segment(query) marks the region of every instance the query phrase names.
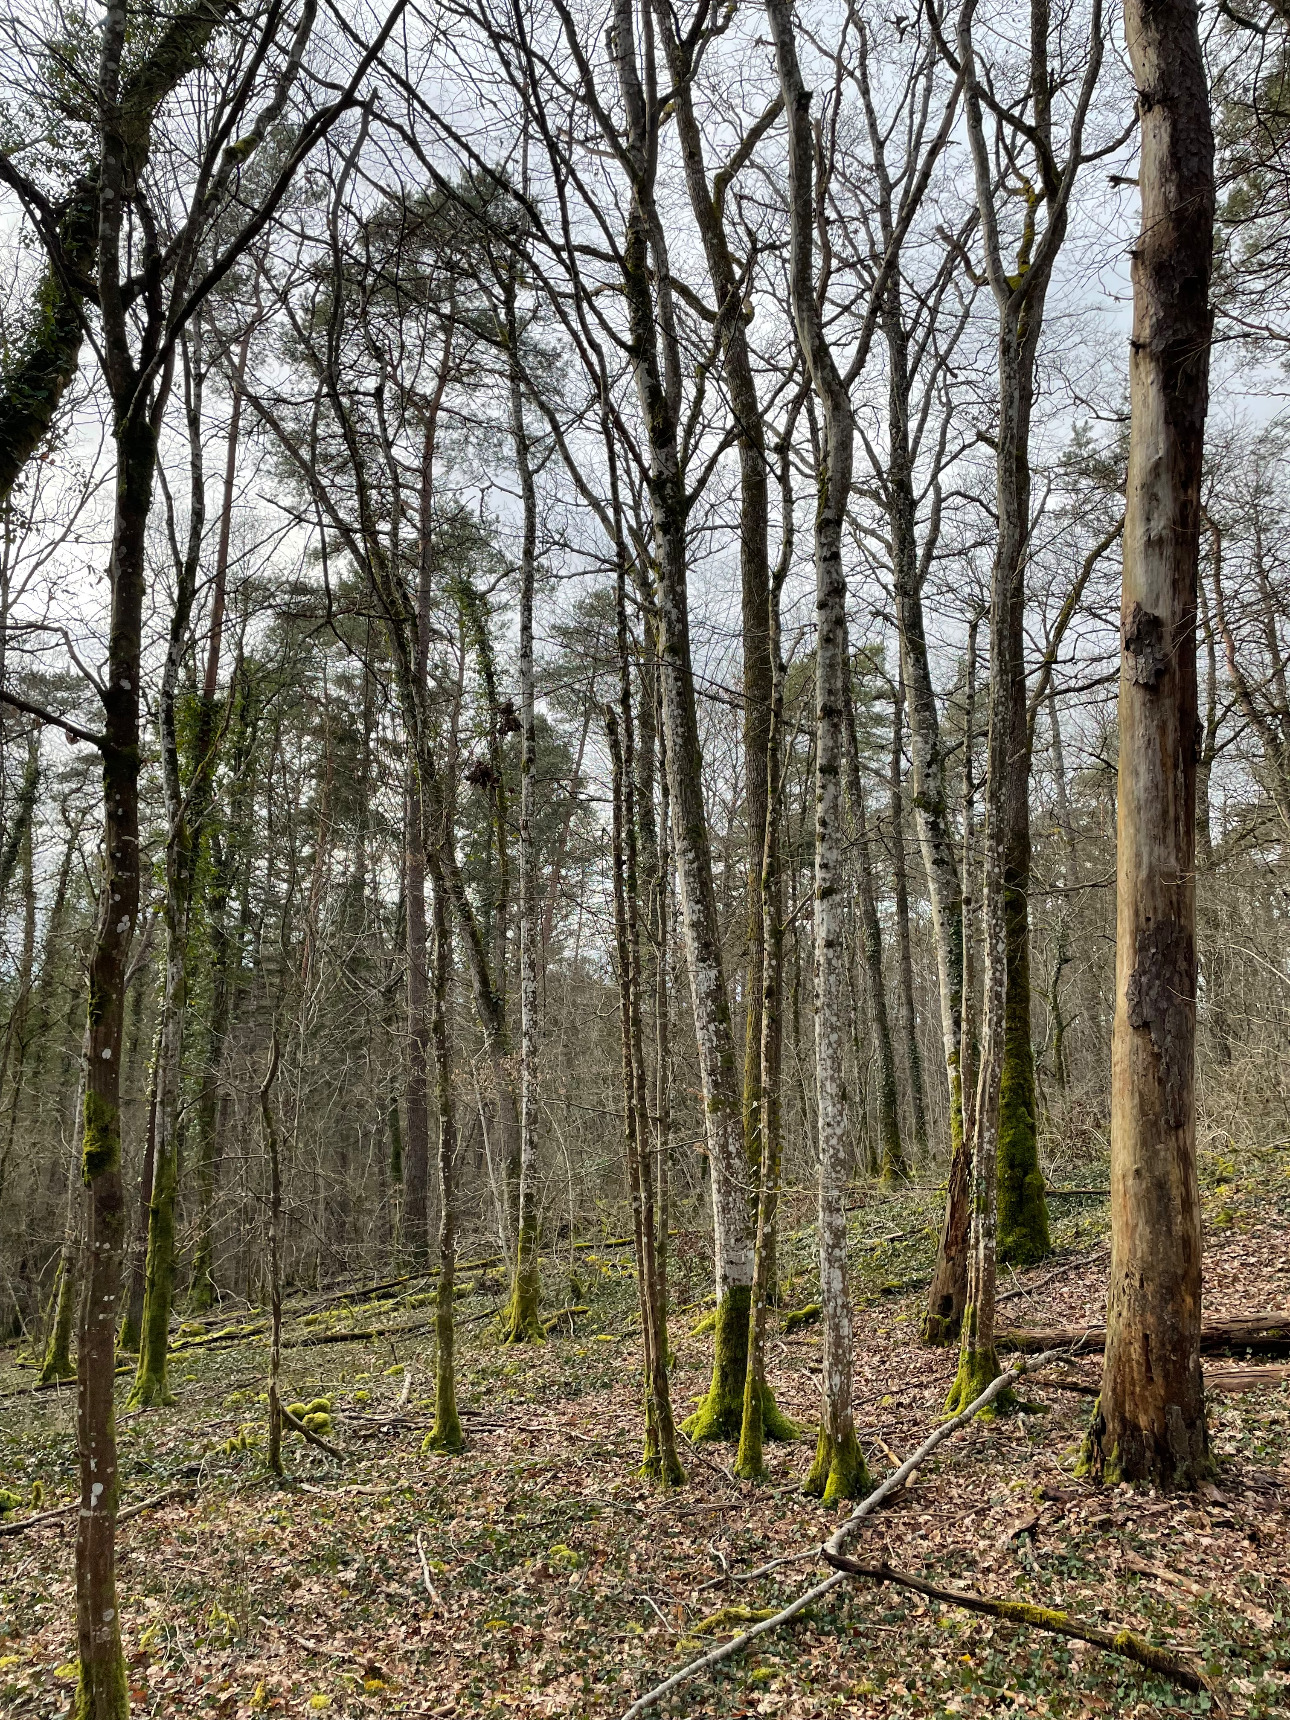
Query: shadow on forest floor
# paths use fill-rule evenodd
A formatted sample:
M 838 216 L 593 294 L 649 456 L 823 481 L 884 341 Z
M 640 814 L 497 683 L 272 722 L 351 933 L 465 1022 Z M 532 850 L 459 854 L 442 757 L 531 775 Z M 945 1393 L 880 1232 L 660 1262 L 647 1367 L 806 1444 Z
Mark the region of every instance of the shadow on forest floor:
M 286 1487 L 263 1476 L 263 1335 L 238 1336 L 245 1309 L 176 1341 L 173 1408 L 120 1416 L 124 1505 L 186 1480 L 195 1491 L 121 1525 L 120 1595 L 135 1713 L 151 1715 L 619 1716 L 636 1695 L 714 1641 L 695 1628 L 724 1606 L 779 1607 L 820 1575 L 812 1557 L 748 1584 L 724 1577 L 818 1544 L 830 1519 L 799 1492 L 812 1441 L 770 1447 L 767 1485 L 733 1482 L 729 1447 L 682 1448 L 690 1483 L 664 1497 L 638 1479 L 640 1419 L 631 1251 L 601 1244 L 547 1263 L 546 1303 L 590 1308 L 540 1350 L 499 1350 L 491 1333 L 497 1274 L 476 1270 L 461 1308 L 460 1391 L 469 1443 L 462 1456 L 421 1455 L 430 1410 L 429 1295 L 417 1284 L 294 1313 L 286 1349 L 284 1381 L 298 1398 L 329 1397 L 343 1466 L 292 1441 Z M 1098 1491 L 1071 1478 L 1090 1399 L 1034 1385 L 1045 1410 L 976 1425 L 953 1439 L 865 1530 L 859 1549 L 949 1583 L 1060 1607 L 1202 1655 L 1230 1713 L 1273 1716 L 1290 1712 L 1290 1389 L 1285 1382 L 1209 1400 L 1219 1482 L 1197 1501 Z M 743 1658 L 684 1688 L 658 1713 L 695 1720 L 740 1716 L 1204 1713 L 1211 1705 L 1099 1650 L 964 1614 L 891 1589 L 844 1587 Z M 857 1190 L 852 1218 L 858 1426 L 875 1476 L 913 1449 L 937 1421 L 955 1358 L 918 1346 L 919 1291 L 929 1271 L 939 1199 L 933 1189 Z M 65 1714 L 74 1678 L 72 1519 L 0 1541 L 0 1712 L 15 1719 Z M 1217 1157 L 1205 1163 L 1207 1315 L 1290 1307 L 1290 1163 L 1272 1150 L 1246 1160 L 1239 1177 Z M 1053 1202 L 1055 1257 L 1002 1284 L 1002 1324 L 1049 1325 L 1101 1319 L 1106 1269 L 1106 1203 L 1086 1197 Z M 28 1395 L 12 1349 L 0 1360 L 0 1485 L 50 1507 L 70 1500 L 75 1482 L 72 1389 Z M 770 1376 L 781 1406 L 807 1428 L 816 1420 L 819 1328 L 784 1337 L 772 1321 Z M 674 1405 L 683 1415 L 705 1387 L 710 1338 L 689 1338 L 698 1306 L 674 1317 Z M 784 1309 L 812 1299 L 813 1236 L 805 1203 L 780 1254 Z M 675 1237 L 679 1282 L 701 1283 L 704 1242 L 699 1231 Z M 1084 1168 L 1076 1182 L 1104 1183 L 1105 1166 Z M 406 1363 L 414 1368 L 410 1400 L 400 1408 Z

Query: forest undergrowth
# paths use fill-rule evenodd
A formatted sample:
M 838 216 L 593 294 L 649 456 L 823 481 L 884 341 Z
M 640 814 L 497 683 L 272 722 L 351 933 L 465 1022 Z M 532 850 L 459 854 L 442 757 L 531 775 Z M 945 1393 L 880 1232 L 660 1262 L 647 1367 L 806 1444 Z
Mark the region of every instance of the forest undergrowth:
M 343 1462 L 293 1437 L 285 1486 L 265 1474 L 264 1321 L 243 1307 L 186 1326 L 175 1338 L 172 1407 L 127 1414 L 119 1381 L 123 1507 L 184 1487 L 120 1528 L 123 1629 L 133 1698 L 139 1714 L 522 1716 L 613 1716 L 681 1664 L 820 1579 L 815 1550 L 833 1519 L 800 1492 L 813 1440 L 769 1446 L 767 1485 L 735 1482 L 731 1447 L 683 1445 L 688 1485 L 665 1495 L 640 1478 L 639 1338 L 630 1248 L 609 1236 L 543 1261 L 547 1309 L 567 1307 L 543 1347 L 499 1347 L 495 1327 L 506 1289 L 499 1265 L 475 1265 L 458 1307 L 464 1454 L 422 1454 L 433 1411 L 429 1283 L 414 1279 L 377 1293 L 300 1292 L 288 1305 L 283 1378 L 293 1401 L 328 1400 L 326 1435 Z M 1290 1380 L 1233 1393 L 1220 1386 L 1244 1358 L 1210 1356 L 1206 1368 L 1217 1481 L 1196 1498 L 1100 1490 L 1073 1477 L 1091 1396 L 1027 1382 L 1025 1410 L 960 1432 L 867 1525 L 854 1550 L 946 1584 L 1056 1606 L 1198 1658 L 1215 1690 L 1193 1695 L 1102 1651 L 857 1581 L 676 1694 L 658 1713 L 690 1717 L 855 1715 L 1285 1713 L 1290 1705 Z M 919 1292 L 934 1257 L 936 1190 L 855 1190 L 849 1237 L 857 1308 L 857 1427 L 875 1477 L 912 1451 L 938 1421 L 957 1356 L 918 1344 Z M 0 1712 L 16 1718 L 65 1714 L 75 1678 L 72 1514 L 0 1541 Z M 1232 1163 L 1216 1150 L 1203 1155 L 1206 1315 L 1290 1308 L 1290 1163 L 1284 1142 Z M 33 1394 L 13 1348 L 3 1353 L 0 1482 L 10 1502 L 3 1526 L 75 1498 L 74 1386 Z M 1054 1256 L 1000 1287 L 1002 1326 L 1068 1325 L 1101 1318 L 1106 1270 L 1107 1205 L 1089 1193 L 1054 1201 Z M 817 1420 L 819 1327 L 782 1331 L 787 1313 L 810 1298 L 814 1234 L 806 1204 L 786 1225 L 768 1369 L 779 1404 L 806 1430 Z M 705 1310 L 701 1299 L 672 1315 L 674 1401 L 687 1410 L 705 1388 L 711 1339 L 691 1334 Z M 676 1280 L 698 1292 L 705 1248 L 700 1233 L 673 1236 Z M 1104 1187 L 1104 1164 L 1080 1167 L 1070 1185 Z M 794 1552 L 805 1556 L 751 1582 L 739 1575 Z M 1092 1388 L 1099 1368 L 1090 1357 L 1072 1376 Z

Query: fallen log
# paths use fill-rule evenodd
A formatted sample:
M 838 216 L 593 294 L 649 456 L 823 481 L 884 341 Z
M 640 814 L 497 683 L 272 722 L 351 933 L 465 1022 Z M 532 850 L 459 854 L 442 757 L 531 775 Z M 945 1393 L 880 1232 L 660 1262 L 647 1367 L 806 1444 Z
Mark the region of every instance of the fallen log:
M 1290 1312 L 1274 1311 L 1244 1316 L 1207 1320 L 1202 1325 L 1200 1347 L 1202 1353 L 1217 1353 L 1229 1349 L 1249 1349 L 1271 1354 L 1290 1354 Z M 1000 1330 L 995 1343 L 1000 1351 L 1031 1353 L 1058 1348 L 1090 1353 L 1104 1349 L 1106 1333 L 1102 1324 L 1056 1328 L 1017 1328 Z
M 14 1535 L 61 1520 L 77 1512 L 80 1508 L 80 1502 L 76 1501 L 70 1504 L 15 1521 L 0 1524 L 0 1536 Z M 119 1510 L 116 1517 L 118 1524 L 143 1512 L 180 1497 L 191 1497 L 193 1489 L 187 1485 L 169 1489 L 160 1494 Z
M 888 1565 L 885 1559 L 878 1565 L 865 1564 L 824 1547 L 821 1556 L 834 1569 L 882 1583 L 888 1581 L 939 1602 L 995 1618 L 1023 1624 L 1087 1643 L 1132 1660 L 1185 1688 L 1195 1692 L 1212 1688 L 1204 1676 L 1175 1653 L 1151 1644 L 1125 1628 L 1108 1630 L 1059 1610 L 1017 1601 L 999 1600 L 972 1592 L 942 1587 Z

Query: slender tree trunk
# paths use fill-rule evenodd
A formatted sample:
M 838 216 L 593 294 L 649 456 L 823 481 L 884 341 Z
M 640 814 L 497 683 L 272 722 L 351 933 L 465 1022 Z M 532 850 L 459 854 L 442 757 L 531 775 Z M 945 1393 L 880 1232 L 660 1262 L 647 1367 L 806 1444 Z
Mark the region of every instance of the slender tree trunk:
M 787 119 L 791 255 L 791 303 L 799 346 L 821 409 L 823 437 L 818 460 L 814 548 L 816 584 L 816 706 L 814 966 L 819 1160 L 819 1247 L 823 1344 L 823 1410 L 816 1455 L 805 1489 L 828 1502 L 860 1496 L 870 1483 L 855 1431 L 852 1406 L 853 1326 L 847 1281 L 845 1192 L 847 1176 L 846 1092 L 844 1079 L 845 907 L 841 868 L 842 773 L 847 685 L 850 673 L 842 535 L 851 486 L 853 434 L 850 399 L 827 344 L 813 282 L 814 140 L 787 0 L 767 0 L 766 7 Z
M 686 556 L 686 497 L 678 444 L 679 353 L 672 323 L 662 231 L 654 204 L 653 159 L 648 143 L 647 103 L 637 64 L 633 12 L 628 0 L 615 0 L 612 47 L 625 109 L 633 196 L 623 248 L 622 276 L 629 324 L 629 356 L 649 443 L 648 487 L 656 556 L 658 649 L 674 843 L 712 1178 L 718 1307 L 711 1388 L 684 1428 L 692 1439 L 734 1438 L 741 1422 L 754 1251 L 741 1104 L 702 784 L 702 763 L 690 648 Z M 664 365 L 659 362 L 659 329 L 663 335 Z M 652 280 L 662 283 L 656 306 Z
M 140 1350 L 146 1291 L 146 1274 L 150 1220 L 156 1160 L 157 1071 L 160 1048 L 160 1028 L 154 1042 L 148 1082 L 145 1143 L 140 1175 L 137 1233 L 132 1253 L 130 1274 L 125 1311 L 118 1340 L 118 1346 L 123 1353 L 134 1354 Z
M 76 1157 L 69 1155 L 66 1204 L 63 1243 L 50 1302 L 50 1313 L 39 1381 L 43 1384 L 74 1377 L 77 1371 L 71 1356 L 71 1343 L 76 1307 L 77 1260 L 82 1248 L 83 1210 L 77 1195 L 77 1174 L 79 1163 Z
M 877 908 L 849 666 L 843 684 L 843 720 L 847 767 L 847 789 L 851 810 L 859 896 L 860 939 L 878 1055 L 878 1096 L 881 1175 L 886 1182 L 908 1175 L 900 1133 L 895 1063 L 882 962 L 882 940 Z
M 1195 5 L 1189 0 L 1129 0 L 1125 17 L 1126 40 L 1140 97 L 1142 231 L 1133 257 L 1134 323 L 1130 351 L 1131 427 L 1124 548 L 1119 728 L 1116 1005 L 1112 1058 L 1112 1247 L 1103 1386 L 1092 1437 L 1094 1468 L 1106 1478 L 1164 1488 L 1194 1488 L 1210 1471 L 1199 1348 L 1202 1244 L 1195 1143 L 1195 768 L 1198 726 L 1195 639 L 1200 486 L 1212 320 L 1209 299 L 1215 196 L 1209 100 Z
M 926 1100 L 915 1004 L 907 872 L 905 852 L 904 800 L 902 786 L 902 743 L 905 704 L 903 676 L 898 675 L 894 707 L 892 745 L 889 778 L 889 818 L 891 837 L 892 881 L 897 932 L 900 1025 L 907 1061 L 915 1152 L 918 1161 L 925 1161 L 928 1151 Z
M 438 1115 L 439 1251 L 440 1272 L 436 1303 L 436 1363 L 435 1420 L 424 1444 L 428 1449 L 453 1451 L 462 1449 L 464 1442 L 456 1401 L 454 1305 L 457 1229 L 457 1197 L 456 1182 L 457 1130 L 453 1078 L 451 1027 L 449 1010 L 451 975 L 451 925 L 446 890 L 437 885 L 433 894 L 433 982 L 430 1026 L 434 1058 L 436 1104 Z
M 537 1155 L 539 1024 L 538 1020 L 539 892 L 534 831 L 537 756 L 534 675 L 534 605 L 536 562 L 536 499 L 520 378 L 514 277 L 508 275 L 505 302 L 512 435 L 522 500 L 522 543 L 520 567 L 519 662 L 521 771 L 519 848 L 520 890 L 520 1004 L 521 1008 L 519 1213 L 510 1306 L 503 1323 L 506 1342 L 541 1342 L 544 1334 L 539 1313 L 540 1287 L 538 1252 L 538 1174 Z
M 405 1084 L 406 1140 L 402 1152 L 402 1239 L 414 1263 L 423 1263 L 428 1257 L 429 1118 L 427 1084 L 427 1059 L 429 1038 L 426 897 L 426 862 L 420 790 L 415 773 L 410 771 L 407 801 L 405 868 L 408 1045 Z
M 271 1324 L 268 1394 L 268 1443 L 267 1466 L 274 1476 L 283 1477 L 282 1439 L 283 1423 L 280 1384 L 282 1306 L 282 1273 L 281 1250 L 282 1206 L 281 1158 L 278 1134 L 273 1113 L 272 1092 L 279 1066 L 279 1044 L 275 1026 L 272 1033 L 267 1068 L 259 1091 L 261 1138 L 267 1161 L 269 1181 L 268 1263 Z

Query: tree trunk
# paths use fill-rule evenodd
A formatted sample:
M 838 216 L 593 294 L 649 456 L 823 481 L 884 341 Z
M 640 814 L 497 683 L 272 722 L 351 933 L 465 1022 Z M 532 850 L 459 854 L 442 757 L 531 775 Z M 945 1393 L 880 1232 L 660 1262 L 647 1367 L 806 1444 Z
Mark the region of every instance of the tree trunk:
M 1165 1488 L 1196 1486 L 1210 1471 L 1199 1347 L 1201 1316 L 1201 1224 L 1195 1147 L 1195 768 L 1198 726 L 1195 639 L 1200 486 L 1212 318 L 1209 303 L 1215 197 L 1209 100 L 1195 5 L 1188 0 L 1129 0 L 1125 34 L 1140 98 L 1142 231 L 1133 257 L 1134 321 L 1130 351 L 1131 427 L 1124 549 L 1119 727 L 1116 1002 L 1113 1038 L 1111 1164 L 1112 1249 L 1103 1386 L 1092 1442 L 1094 1466 L 1105 1478 Z
M 881 932 L 877 909 L 849 665 L 843 682 L 843 720 L 847 767 L 848 799 L 851 807 L 859 894 L 860 938 L 878 1055 L 878 1096 L 881 1176 L 889 1182 L 907 1175 L 907 1166 L 901 1141 L 894 1056 L 882 962 Z
M 907 1058 L 915 1154 L 920 1161 L 927 1159 L 928 1146 L 925 1092 L 914 995 L 912 954 L 905 845 L 904 800 L 902 785 L 902 743 L 905 701 L 903 675 L 898 675 L 894 704 L 891 759 L 889 777 L 889 808 L 892 878 L 897 934 L 900 1024 Z
M 405 1084 L 406 1135 L 402 1156 L 402 1242 L 414 1264 L 425 1262 L 429 1253 L 428 1215 L 429 1133 L 427 1062 L 429 1036 L 426 899 L 426 861 L 420 791 L 415 772 L 409 772 L 405 856 L 406 948 L 407 952 L 407 1058 Z
M 519 850 L 520 887 L 520 1148 L 517 1232 L 510 1305 L 504 1320 L 504 1342 L 542 1342 L 544 1333 L 539 1313 L 540 1281 L 538 1254 L 538 1175 L 537 1152 L 539 1025 L 538 1021 L 539 893 L 534 831 L 537 749 L 536 745 L 533 637 L 537 530 L 536 499 L 520 377 L 514 276 L 508 273 L 504 288 L 512 437 L 522 500 L 522 544 L 520 565 L 519 664 L 521 766 Z
M 686 498 L 678 444 L 679 351 L 671 316 L 667 267 L 654 197 L 654 162 L 647 140 L 647 106 L 636 58 L 633 12 L 627 0 L 616 0 L 611 44 L 626 116 L 627 146 L 632 168 L 632 201 L 623 248 L 622 277 L 629 324 L 629 356 L 649 446 L 648 490 L 656 556 L 658 653 L 674 841 L 712 1180 L 718 1306 L 711 1388 L 684 1429 L 692 1439 L 735 1438 L 741 1421 L 754 1250 L 740 1094 L 702 785 L 702 763 L 690 647 L 686 555 Z M 659 359 L 660 328 L 663 339 L 663 367 Z M 661 282 L 656 305 L 653 280 Z
M 818 463 L 814 547 L 816 586 L 816 707 L 814 963 L 819 1161 L 819 1249 L 823 1344 L 823 1410 L 815 1460 L 805 1489 L 827 1502 L 860 1496 L 870 1482 L 856 1437 L 852 1410 L 853 1326 L 847 1282 L 845 1193 L 847 1174 L 846 1097 L 844 1076 L 845 908 L 841 870 L 841 821 L 844 730 L 850 659 L 846 620 L 846 583 L 842 560 L 842 535 L 851 486 L 853 434 L 850 399 L 826 341 L 813 281 L 814 149 L 808 102 L 798 61 L 790 11 L 786 0 L 767 0 L 766 8 L 788 123 L 791 305 L 801 354 L 821 409 L 823 436 Z
M 430 1023 L 434 1060 L 436 1104 L 438 1113 L 439 1275 L 436 1303 L 436 1359 L 435 1420 L 424 1444 L 427 1449 L 457 1451 L 465 1444 L 456 1403 L 454 1308 L 457 1206 L 456 1179 L 457 1131 L 453 1081 L 452 1048 L 449 1008 L 451 977 L 451 928 L 446 891 L 437 883 L 432 897 L 433 925 L 433 981 Z

